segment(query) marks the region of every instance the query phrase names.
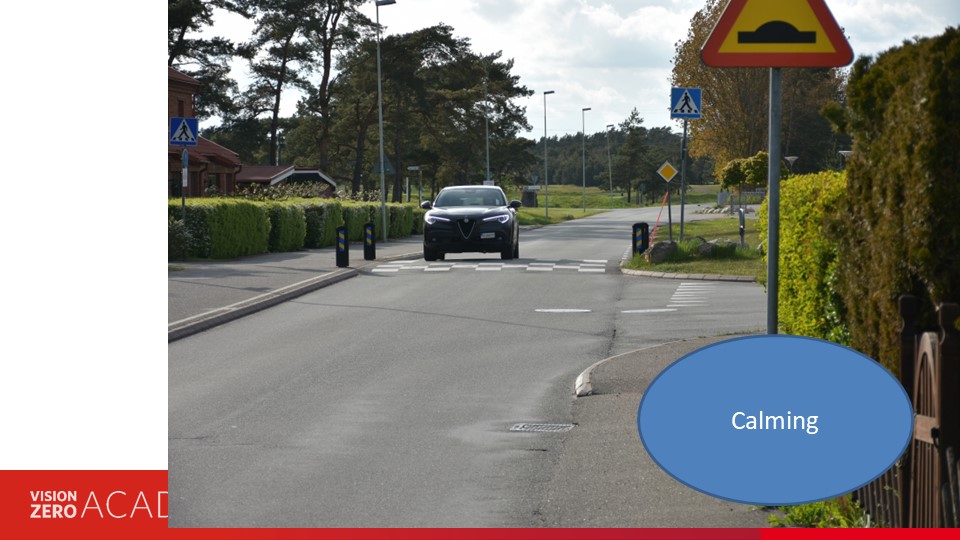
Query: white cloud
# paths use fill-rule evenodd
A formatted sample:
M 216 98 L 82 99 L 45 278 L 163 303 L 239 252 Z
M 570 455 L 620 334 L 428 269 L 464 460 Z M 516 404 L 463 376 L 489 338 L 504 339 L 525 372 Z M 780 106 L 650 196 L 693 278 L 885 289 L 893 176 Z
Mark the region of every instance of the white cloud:
M 529 123 L 534 127 L 526 136 L 541 137 L 543 132 L 543 90 L 555 90 L 548 102 L 550 134 L 575 133 L 581 129 L 581 107 L 592 107 L 587 124 L 588 131 L 601 131 L 605 125 L 622 121 L 636 107 L 648 126 L 678 125 L 669 119 L 670 76 L 675 43 L 686 37 L 691 16 L 706 3 L 700 0 L 397 0 L 396 4 L 381 8 L 380 19 L 388 34 L 409 32 L 443 22 L 454 28 L 456 36 L 469 38 L 476 53 L 503 52 L 503 57 L 515 59 L 514 71 L 522 83 L 537 94 L 519 102 L 527 108 Z M 856 55 L 875 54 L 915 37 L 940 34 L 947 26 L 960 24 L 960 3 L 949 0 L 890 1 L 886 0 L 828 0 L 829 7 L 847 34 Z M 216 18 L 217 30 L 233 27 L 230 18 Z M 373 1 L 362 9 L 372 18 L 375 14 Z M 294 109 L 296 98 L 292 98 L 285 108 Z M 241 30 L 248 21 L 235 26 Z

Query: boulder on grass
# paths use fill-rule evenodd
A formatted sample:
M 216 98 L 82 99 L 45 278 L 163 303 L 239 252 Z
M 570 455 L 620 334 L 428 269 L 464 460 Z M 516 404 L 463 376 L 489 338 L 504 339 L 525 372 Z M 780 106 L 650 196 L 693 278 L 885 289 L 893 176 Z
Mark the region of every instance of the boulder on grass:
M 675 242 L 657 242 L 644 253 L 644 256 L 647 262 L 653 264 L 659 264 L 664 262 L 670 258 L 678 249 L 678 244 Z

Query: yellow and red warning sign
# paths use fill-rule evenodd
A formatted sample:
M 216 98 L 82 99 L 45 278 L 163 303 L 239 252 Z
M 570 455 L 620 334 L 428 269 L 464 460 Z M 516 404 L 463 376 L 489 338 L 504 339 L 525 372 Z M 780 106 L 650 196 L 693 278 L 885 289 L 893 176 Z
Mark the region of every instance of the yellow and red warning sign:
M 823 0 L 730 0 L 702 50 L 702 59 L 705 64 L 715 67 L 838 67 L 847 65 L 853 61 L 853 52 L 841 29 Z

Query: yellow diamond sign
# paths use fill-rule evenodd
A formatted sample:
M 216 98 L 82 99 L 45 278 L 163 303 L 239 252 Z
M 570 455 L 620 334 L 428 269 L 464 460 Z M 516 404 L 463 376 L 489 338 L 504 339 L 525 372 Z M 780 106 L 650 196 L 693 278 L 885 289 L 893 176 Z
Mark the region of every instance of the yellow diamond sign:
M 678 172 L 676 168 L 672 166 L 669 162 L 665 162 L 658 170 L 657 172 L 665 181 L 670 182 L 677 173 Z

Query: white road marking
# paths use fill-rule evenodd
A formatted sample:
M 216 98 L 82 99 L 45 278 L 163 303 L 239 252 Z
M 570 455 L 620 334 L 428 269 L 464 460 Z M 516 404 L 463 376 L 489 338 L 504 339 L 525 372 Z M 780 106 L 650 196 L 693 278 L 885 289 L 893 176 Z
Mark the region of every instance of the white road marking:
M 666 308 L 668 309 L 651 309 L 629 310 L 625 310 L 621 313 L 628 314 L 638 314 L 659 313 L 674 312 L 678 309 L 672 309 Z
M 534 310 L 539 313 L 566 314 L 589 313 L 593 310 L 587 309 L 579 309 L 557 308 L 543 308 Z

